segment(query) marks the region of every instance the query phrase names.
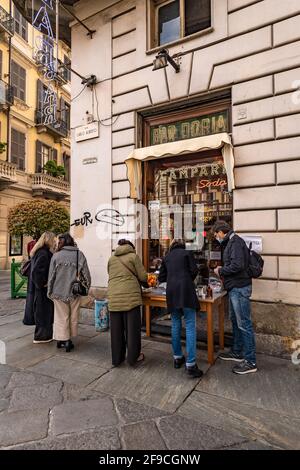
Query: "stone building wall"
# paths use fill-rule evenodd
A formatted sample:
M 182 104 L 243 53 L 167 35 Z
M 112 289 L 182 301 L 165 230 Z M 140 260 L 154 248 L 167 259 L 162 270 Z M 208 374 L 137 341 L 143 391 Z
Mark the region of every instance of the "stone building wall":
M 101 120 L 113 115 L 111 127 L 100 126 L 100 138 L 92 143 L 74 144 L 73 182 L 74 186 L 73 215 L 81 213 L 85 204 L 90 204 L 94 210 L 99 201 L 113 202 L 118 209 L 129 196 L 129 185 L 124 160 L 135 146 L 142 146 L 136 124 L 136 111 L 184 100 L 190 100 L 223 89 L 230 89 L 232 98 L 232 136 L 234 145 L 236 189 L 234 193 L 234 229 L 240 233 L 261 235 L 263 240 L 263 254 L 265 261 L 264 278 L 254 281 L 253 298 L 254 321 L 259 335 L 258 342 L 274 352 L 287 351 L 300 333 L 300 97 L 298 90 L 300 77 L 300 4 L 298 0 L 213 0 L 213 31 L 169 47 L 170 55 L 181 54 L 181 71 L 177 75 L 171 67 L 153 72 L 153 60 L 157 51 L 148 49 L 146 0 L 125 0 L 121 2 L 107 0 L 101 3 L 103 12 L 97 2 L 79 2 L 78 14 L 97 30 L 94 39 L 85 39 L 81 28 L 74 25 L 72 49 L 77 68 L 86 74 L 95 73 L 103 83 L 96 86 L 101 106 Z M 106 262 L 114 246 L 95 240 L 95 227 L 77 230 L 92 265 L 94 285 L 105 286 L 107 281 Z M 80 155 L 90 155 L 91 151 L 100 156 L 98 164 L 93 168 L 92 182 L 87 185 L 85 175 L 92 169 L 83 168 Z M 78 125 L 86 106 L 86 94 L 82 93 L 72 110 L 73 119 L 72 127 Z M 80 81 L 74 80 L 74 96 L 80 89 Z M 105 196 L 99 188 L 108 188 L 111 178 L 112 184 Z M 97 251 L 95 256 L 89 242 L 92 238 Z M 77 182 L 83 191 L 77 193 Z M 79 182 L 83 175 L 85 183 Z M 127 236 L 134 237 L 134 231 Z

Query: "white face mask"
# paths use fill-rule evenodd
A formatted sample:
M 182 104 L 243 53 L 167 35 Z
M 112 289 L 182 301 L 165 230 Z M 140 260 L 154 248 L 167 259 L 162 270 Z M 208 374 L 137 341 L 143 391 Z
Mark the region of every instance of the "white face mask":
M 217 236 L 216 239 L 220 244 L 223 242 L 223 239 Z

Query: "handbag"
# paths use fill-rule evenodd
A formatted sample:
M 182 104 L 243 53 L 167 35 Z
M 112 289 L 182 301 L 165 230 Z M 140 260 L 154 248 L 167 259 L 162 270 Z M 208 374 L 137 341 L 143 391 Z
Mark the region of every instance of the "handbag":
M 79 266 L 79 250 L 77 250 L 76 272 L 76 279 L 73 284 L 72 287 L 72 294 L 76 296 L 87 296 L 88 294 L 88 290 L 84 284 L 80 281 Z
M 20 272 L 21 276 L 25 277 L 29 277 L 31 268 L 31 259 L 27 259 L 29 260 L 24 261 L 21 266 L 20 268 Z

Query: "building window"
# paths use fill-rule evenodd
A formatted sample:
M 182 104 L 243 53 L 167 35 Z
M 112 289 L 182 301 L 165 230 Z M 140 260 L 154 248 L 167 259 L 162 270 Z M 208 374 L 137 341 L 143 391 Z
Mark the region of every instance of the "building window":
M 64 75 L 65 79 L 69 82 L 71 81 L 71 69 L 70 71 L 71 65 L 71 61 L 67 55 L 64 55 L 64 66 L 65 64 Z
M 24 133 L 20 132 L 15 129 L 11 129 L 11 162 L 17 165 L 17 169 L 25 171 L 25 141 L 26 137 Z
M 12 84 L 14 92 L 14 96 L 25 102 L 26 98 L 26 71 L 23 67 L 16 63 L 17 62 L 12 61 L 11 67 L 12 77 Z
M 10 236 L 9 247 L 9 256 L 22 256 L 23 254 L 23 239 L 22 235 L 12 235 Z
M 63 162 L 65 170 L 65 180 L 69 182 L 70 182 L 70 177 L 71 175 L 70 170 L 71 172 L 70 161 L 70 155 L 69 155 L 66 153 L 64 153 L 63 156 Z
M 18 35 L 19 35 L 26 41 L 28 41 L 28 24 L 26 20 L 16 8 L 14 10 L 15 31 Z
M 66 124 L 66 128 L 69 132 L 70 128 L 70 104 L 68 104 L 62 97 L 61 100 L 60 106 L 61 114 L 61 121 Z
M 44 167 L 48 161 L 52 160 L 56 162 L 57 164 L 58 151 L 54 148 L 52 148 L 46 145 L 42 142 L 37 140 L 36 143 L 36 173 L 42 173 L 44 168 Z
M 151 0 L 151 21 L 152 29 L 151 33 L 152 47 L 161 46 L 178 40 L 204 30 L 211 27 L 211 0 Z

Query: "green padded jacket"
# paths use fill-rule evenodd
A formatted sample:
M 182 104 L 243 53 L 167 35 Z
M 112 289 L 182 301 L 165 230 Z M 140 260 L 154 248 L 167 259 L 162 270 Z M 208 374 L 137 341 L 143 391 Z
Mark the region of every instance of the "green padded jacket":
M 122 311 L 128 311 L 142 304 L 141 289 L 139 282 L 147 282 L 147 273 L 139 257 L 130 245 L 123 245 L 117 247 L 114 255 L 109 258 L 108 265 L 108 272 L 109 276 L 108 289 L 108 297 L 109 309 L 111 312 Z M 123 263 L 127 266 L 136 274 L 137 278 L 122 264 Z

